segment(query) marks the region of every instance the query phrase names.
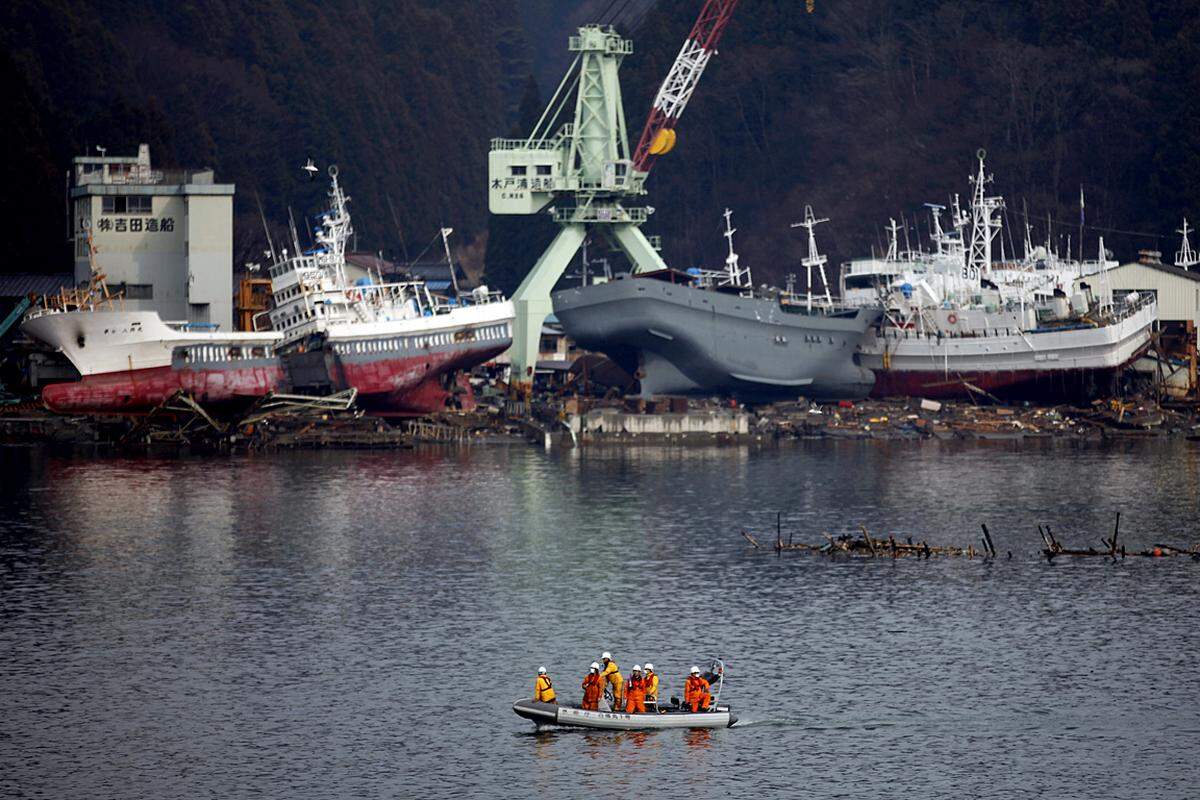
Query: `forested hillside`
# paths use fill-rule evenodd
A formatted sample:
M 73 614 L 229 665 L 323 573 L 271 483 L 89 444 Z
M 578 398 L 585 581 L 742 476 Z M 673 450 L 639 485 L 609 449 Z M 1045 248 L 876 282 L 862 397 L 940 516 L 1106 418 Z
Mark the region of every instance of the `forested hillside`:
M 1200 6 L 1185 0 L 1016 0 L 1006 3 L 974 2 L 816 1 L 813 15 L 799 1 L 750 2 L 740 7 L 682 122 L 678 147 L 656 165 L 650 186 L 657 213 L 651 226 L 664 235 L 668 253 L 678 262 L 718 264 L 723 256 L 720 211 L 726 205 L 735 210 L 744 262 L 778 278 L 797 267 L 803 238 L 788 227 L 808 204 L 833 221 L 818 229 L 821 243 L 838 258 L 867 254 L 890 215 L 929 230 L 922 202 L 947 202 L 951 191 L 968 195 L 974 152 L 986 147 L 995 190 L 1007 197 L 1013 240 L 1021 246 L 1023 201 L 1034 219 L 1035 241 L 1044 238 L 1047 212 L 1055 219 L 1054 238 L 1078 237 L 1080 185 L 1084 188 L 1089 226 L 1165 234 L 1160 248 L 1174 252 L 1180 218 L 1200 216 Z M 695 0 L 661 0 L 637 33 L 639 51 L 624 72 L 631 119 L 638 119 L 695 15 Z M 1108 231 L 1105 245 L 1126 258 L 1157 240 Z M 1087 230 L 1086 248 L 1094 258 L 1098 230 Z
M 835 261 L 869 252 L 890 215 L 926 232 L 921 205 L 968 192 L 973 152 L 984 146 L 1018 244 L 1027 203 L 1040 240 L 1050 213 L 1056 237 L 1076 236 L 1080 185 L 1087 195 L 1087 223 L 1102 228 L 1170 235 L 1159 240 L 1109 231 L 1105 242 L 1124 257 L 1143 245 L 1173 251 L 1180 217 L 1200 214 L 1200 10 L 1186 0 L 1016 0 L 1006 3 L 893 0 L 815 0 L 813 14 L 798 0 L 744 0 L 679 129 L 679 145 L 656 165 L 647 202 L 658 209 L 647 232 L 663 234 L 668 258 L 681 266 L 721 262 L 720 211 L 733 207 L 744 261 L 775 280 L 796 269 L 803 240 L 787 226 L 810 204 L 833 221 L 818 230 Z M 622 80 L 632 137 L 636 137 L 652 95 L 696 14 L 700 0 L 395 0 L 267 0 L 248 5 L 225 0 L 96 0 L 14 0 L 0 9 L 0 70 L 14 150 L 0 167 L 9 189 L 0 200 L 12 231 L 5 271 L 65 268 L 63 178 L 71 157 L 97 145 L 129 153 L 146 140 L 159 166 L 213 166 L 221 179 L 237 182 L 236 258 L 252 257 L 260 248 L 256 195 L 273 221 L 319 205 L 323 185 L 305 181 L 297 167 L 310 155 L 321 165 L 337 161 L 354 200 L 360 248 L 414 256 L 442 224 L 453 225 L 478 254 L 489 229 L 485 189 L 487 140 L 526 127 L 568 62 L 564 37 L 579 20 L 625 7 L 624 25 L 641 20 Z M 496 269 L 508 287 L 536 257 L 545 222 L 516 220 L 492 227 Z
M 8 126 L 18 151 L 4 160 L 3 214 L 16 232 L 4 270 L 63 270 L 68 256 L 65 247 L 64 177 L 71 157 L 102 144 L 110 154 L 134 153 L 139 141 L 149 142 L 158 166 L 212 166 L 220 179 L 237 183 L 236 257 L 251 257 L 260 249 L 256 194 L 274 221 L 286 221 L 287 205 L 312 212 L 321 204 L 322 182 L 305 182 L 298 167 L 310 156 L 322 165 L 337 161 L 353 201 L 361 247 L 398 251 L 400 238 L 419 250 L 443 223 L 474 234 L 485 229 L 484 182 L 487 139 L 508 126 L 530 69 L 529 54 L 512 0 L 396 0 L 387 3 L 352 0 L 196 0 L 133 2 L 126 0 L 14 0 L 0 8 L 0 81 L 6 88 Z

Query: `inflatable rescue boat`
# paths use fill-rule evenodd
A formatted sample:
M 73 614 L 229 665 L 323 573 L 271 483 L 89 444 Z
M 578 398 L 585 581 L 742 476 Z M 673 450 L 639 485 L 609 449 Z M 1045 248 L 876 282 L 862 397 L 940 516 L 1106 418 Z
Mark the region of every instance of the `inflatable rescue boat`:
M 512 707 L 516 714 L 535 723 L 538 728 L 553 726 L 576 727 L 615 730 L 644 730 L 678 728 L 723 728 L 733 726 L 737 720 L 730 707 L 719 703 L 724 676 L 724 665 L 719 659 L 714 661 L 706 676 L 711 686 L 712 702 L 707 710 L 693 712 L 673 697 L 670 705 L 661 705 L 642 713 L 630 713 L 614 710 L 585 710 L 576 703 L 563 704 L 539 702 L 532 699 L 517 700 Z

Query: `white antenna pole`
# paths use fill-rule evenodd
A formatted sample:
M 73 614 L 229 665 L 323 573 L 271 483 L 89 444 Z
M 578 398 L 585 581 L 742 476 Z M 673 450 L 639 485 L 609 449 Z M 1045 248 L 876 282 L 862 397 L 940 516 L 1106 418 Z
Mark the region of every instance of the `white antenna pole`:
M 725 219 L 725 230 L 724 235 L 728 243 L 728 253 L 726 261 L 726 269 L 731 285 L 743 288 L 752 288 L 753 284 L 749 268 L 741 268 L 739 264 L 739 257 L 734 248 L 733 241 L 733 234 L 738 230 L 731 226 L 731 219 L 732 213 L 731 209 L 726 208 L 723 215 Z
M 1099 238 L 1099 262 L 1101 285 L 1101 312 L 1111 311 L 1112 305 L 1112 292 L 1108 274 L 1109 264 L 1102 234 Z
M 898 261 L 898 226 L 894 218 L 889 218 L 889 225 L 888 229 L 889 233 L 888 250 L 885 260 L 890 261 Z
M 455 267 L 451 257 L 451 254 L 448 242 L 449 235 L 454 232 L 452 228 L 442 227 L 440 231 L 443 242 L 446 260 L 450 270 L 451 281 L 456 298 L 459 294 L 459 289 L 457 281 Z
M 1189 234 L 1192 230 L 1189 226 L 1186 218 L 1184 218 L 1182 228 L 1176 231 L 1182 235 L 1181 248 L 1176 254 L 1175 265 L 1185 270 L 1190 270 L 1191 267 L 1196 266 L 1200 263 L 1200 252 L 1193 251 L 1190 245 Z

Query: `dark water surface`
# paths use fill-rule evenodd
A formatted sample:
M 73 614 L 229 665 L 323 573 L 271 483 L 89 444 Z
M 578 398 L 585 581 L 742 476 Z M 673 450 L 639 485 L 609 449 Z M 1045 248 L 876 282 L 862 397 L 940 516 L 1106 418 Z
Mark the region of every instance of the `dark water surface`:
M 222 459 L 68 459 L 37 450 L 0 449 L 0 797 L 631 797 L 1180 798 L 1200 796 L 1199 564 L 1184 558 L 1040 562 L 1035 522 L 1050 521 L 1065 542 L 1098 545 L 1119 508 L 1128 545 L 1200 542 L 1200 447 L 1181 442 L 1102 445 L 819 442 L 775 450 L 650 448 L 547 453 L 518 446 L 423 452 L 285 454 Z M 728 660 L 726 696 L 744 721 L 732 730 L 652 733 L 556 732 L 539 734 L 511 712 L 512 700 L 530 694 L 535 667 L 544 663 L 568 698 L 601 649 L 612 649 L 623 669 L 651 659 L 677 694 L 685 668 L 713 653 Z M 775 509 L 785 509 L 785 531 L 806 542 L 859 525 L 966 545 L 985 521 L 1011 560 L 847 561 L 750 551 L 737 532 L 745 525 L 771 538 Z

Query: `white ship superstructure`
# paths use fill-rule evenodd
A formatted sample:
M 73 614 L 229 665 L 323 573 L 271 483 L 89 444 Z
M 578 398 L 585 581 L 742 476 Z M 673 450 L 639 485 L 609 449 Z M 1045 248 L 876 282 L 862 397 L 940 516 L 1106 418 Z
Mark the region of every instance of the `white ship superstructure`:
M 997 211 L 1003 207 L 1003 198 L 988 196 L 984 188 L 992 179 L 984 171 L 984 152 L 980 151 L 970 215 L 954 210 L 955 232 L 948 236 L 942 233 L 936 206 L 933 220 L 936 254 L 898 256 L 894 223 L 888 256 L 880 262 L 853 262 L 842 278 L 851 302 L 865 302 L 868 293 L 884 303 L 888 313 L 861 345 L 860 363 L 876 372 L 875 395 L 958 396 L 976 394 L 1033 399 L 1088 396 L 1110 388 L 1118 373 L 1147 348 L 1157 312 L 1153 297 L 1132 295 L 1108 301 L 1106 270 L 1116 265 L 1108 257 L 1101 237 L 1096 261 L 1070 262 L 1059 259 L 1049 247 L 1032 248 L 1027 228 L 1025 258 L 1018 262 L 993 262 L 991 244 L 1001 228 Z M 1098 285 L 1096 294 L 1072 291 L 1077 281 L 1090 276 Z M 847 285 L 860 276 L 871 276 L 868 286 Z
M 451 394 L 466 391 L 462 383 L 452 387 L 453 374 L 494 358 L 511 345 L 514 310 L 512 302 L 482 286 L 449 298 L 433 294 L 422 280 L 384 282 L 382 275 L 350 283 L 345 272 L 345 248 L 353 232 L 347 198 L 341 188 L 336 167 L 330 167 L 330 206 L 315 233 L 315 247 L 291 256 L 286 252 L 270 269 L 275 307 L 268 313 L 272 326 L 283 335 L 284 362 L 294 383 L 357 389 L 361 403 L 377 411 L 402 413 L 441 410 Z M 442 230 L 444 244 L 450 231 Z

